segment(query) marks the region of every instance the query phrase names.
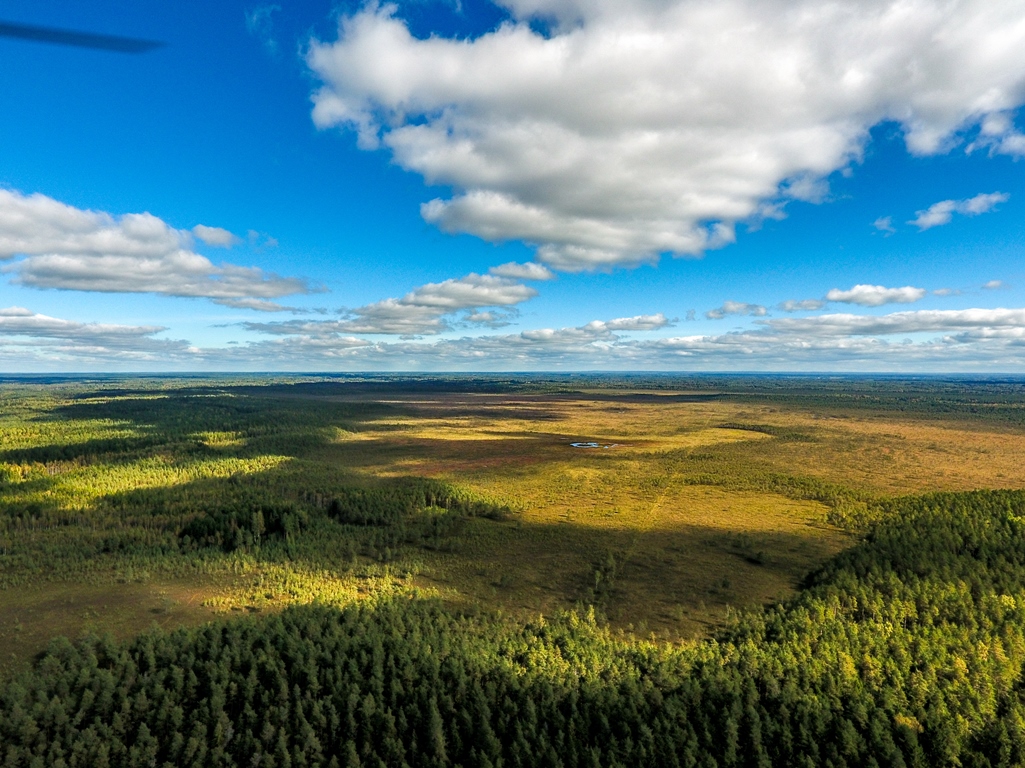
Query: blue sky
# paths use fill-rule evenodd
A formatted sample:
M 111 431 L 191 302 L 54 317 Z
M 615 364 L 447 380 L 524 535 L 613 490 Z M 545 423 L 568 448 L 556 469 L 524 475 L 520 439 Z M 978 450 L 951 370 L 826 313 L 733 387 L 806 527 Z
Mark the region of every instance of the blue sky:
M 124 54 L 0 38 L 0 367 L 8 371 L 343 370 L 535 370 L 1022 371 L 1025 367 L 1025 2 L 757 2 L 525 0 L 391 5 L 67 2 L 8 0 L 0 20 L 159 40 L 166 45 L 144 54 Z

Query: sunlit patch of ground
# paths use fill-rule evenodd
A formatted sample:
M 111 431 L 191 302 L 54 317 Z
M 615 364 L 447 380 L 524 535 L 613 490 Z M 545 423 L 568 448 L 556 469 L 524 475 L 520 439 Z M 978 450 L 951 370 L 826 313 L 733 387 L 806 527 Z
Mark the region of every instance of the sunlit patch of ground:
M 385 432 L 368 423 L 362 436 L 381 447 L 380 464 L 365 442 L 360 446 L 362 469 L 373 474 L 425 474 L 469 486 L 487 496 L 507 501 L 519 511 L 514 523 L 478 522 L 449 553 L 437 555 L 422 581 L 439 587 L 452 598 L 489 603 L 524 612 L 552 611 L 594 599 L 594 571 L 610 553 L 617 562 L 614 582 L 599 600 L 614 623 L 685 636 L 699 633 L 720 620 L 728 606 L 750 606 L 787 596 L 803 576 L 850 543 L 850 537 L 825 524 L 826 507 L 766 493 L 732 493 L 716 488 L 688 485 L 666 475 L 656 458 L 666 450 L 705 455 L 725 473 L 757 471 L 816 477 L 872 493 L 899 494 L 935 489 L 1025 486 L 1020 458 L 1022 435 L 1003 429 L 983 430 L 975 423 L 922 421 L 886 414 L 828 417 L 799 410 L 724 401 L 684 402 L 653 398 L 640 402 L 559 398 L 443 397 L 406 404 L 425 417 L 390 420 Z M 620 444 L 614 449 L 574 450 L 569 443 L 586 440 Z M 527 406 L 543 417 L 533 422 L 520 416 Z

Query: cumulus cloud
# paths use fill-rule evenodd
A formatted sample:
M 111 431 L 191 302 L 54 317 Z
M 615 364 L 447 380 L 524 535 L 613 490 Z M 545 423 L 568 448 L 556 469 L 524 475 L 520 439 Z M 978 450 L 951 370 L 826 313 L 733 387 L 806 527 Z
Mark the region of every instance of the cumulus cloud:
M 478 38 L 414 37 L 392 4 L 372 4 L 340 18 L 337 40 L 310 42 L 305 61 L 321 84 L 313 95 L 313 119 L 318 127 L 342 126 L 354 130 L 363 149 L 386 148 L 398 164 L 454 191 L 454 196 L 425 202 L 421 215 L 447 232 L 468 232 L 492 241 L 522 240 L 537 246 L 538 259 L 561 270 L 592 269 L 654 260 L 662 253 L 689 255 L 732 242 L 735 222 L 756 219 L 794 199 L 821 200 L 826 176 L 860 158 L 871 127 L 889 119 L 901 124 L 909 151 L 922 155 L 944 152 L 974 125 L 993 151 L 1013 152 L 1019 137 L 1009 116 L 1025 99 L 1025 27 L 1020 3 L 985 0 L 866 0 L 856 3 L 822 3 L 817 0 L 627 1 L 504 0 L 512 19 Z M 543 17 L 550 35 L 535 31 L 530 22 Z
M 439 283 L 429 283 L 415 289 L 398 301 L 407 306 L 434 307 L 449 312 L 461 309 L 485 306 L 498 306 L 518 304 L 537 295 L 537 290 L 505 277 L 494 275 L 479 275 L 472 273 L 462 278 L 445 280 Z
M 788 300 L 783 302 L 778 305 L 778 309 L 790 313 L 800 311 L 816 311 L 822 309 L 825 305 L 824 301 L 817 299 L 807 299 L 803 300 Z
M 20 284 L 37 288 L 108 292 L 152 293 L 188 297 L 204 297 L 228 305 L 246 299 L 263 299 L 263 308 L 278 308 L 268 299 L 320 290 L 303 279 L 282 277 L 256 268 L 223 263 L 218 265 L 191 250 L 192 234 L 218 245 L 225 245 L 233 235 L 222 229 L 200 225 L 190 232 L 175 229 L 150 213 L 128 214 L 116 218 L 108 213 L 78 209 L 40 194 L 24 195 L 14 191 L 0 189 L 0 261 L 24 256 L 4 268 Z
M 564 329 L 559 333 L 564 333 L 568 330 L 598 337 L 605 337 L 617 332 L 636 332 L 658 330 L 672 325 L 674 321 L 668 320 L 662 312 L 651 315 L 641 315 L 630 317 L 618 318 L 607 321 L 596 320 L 575 329 Z
M 463 316 L 462 321 L 466 324 L 472 326 L 484 327 L 495 329 L 509 326 L 519 314 L 514 310 L 472 310 Z
M 534 281 L 546 281 L 554 279 L 554 274 L 544 266 L 535 262 L 522 263 L 510 262 L 489 269 L 489 274 L 501 277 L 514 279 Z
M 212 227 L 200 224 L 193 227 L 192 232 L 195 236 L 208 245 L 223 247 L 231 247 L 241 242 L 241 239 L 229 231 L 225 229 L 217 227 Z
M 927 209 L 916 212 L 916 218 L 908 222 L 917 227 L 921 231 L 950 223 L 954 213 L 971 216 L 991 211 L 997 204 L 1007 201 L 1010 196 L 1005 193 L 995 192 L 993 193 L 983 193 L 967 199 L 957 201 L 953 200 L 946 200 L 935 203 Z
M 966 148 L 969 152 L 982 148 L 988 148 L 991 153 L 1007 154 L 1017 157 L 1025 156 L 1025 135 L 1015 129 L 1011 114 L 1007 112 L 997 112 L 989 114 L 982 120 L 978 137 Z
M 537 290 L 518 281 L 522 279 L 545 280 L 553 275 L 541 265 L 508 263 L 492 269 L 489 274 L 481 275 L 475 273 L 417 287 L 400 298 L 389 298 L 353 309 L 342 310 L 343 320 L 318 322 L 295 321 L 272 323 L 248 323 L 246 327 L 268 333 L 313 333 L 315 327 L 325 334 L 374 334 L 408 336 L 436 335 L 462 325 L 497 328 L 507 325 L 516 314 L 515 306 L 536 296 Z
M 339 322 L 339 328 L 350 333 L 398 335 L 406 336 L 431 335 L 442 333 L 451 329 L 451 324 L 444 317 L 448 312 L 440 308 L 404 303 L 399 299 L 389 298 L 351 311 L 347 315 L 347 319 Z
M 925 289 L 908 286 L 897 288 L 889 288 L 877 285 L 859 284 L 848 290 L 832 289 L 826 294 L 827 301 L 854 304 L 865 306 L 874 307 L 892 303 L 913 303 L 923 298 L 927 293 Z
M 672 321 L 668 320 L 663 313 L 658 313 L 653 315 L 640 315 L 632 317 L 614 319 L 603 324 L 609 331 L 648 331 L 660 329 L 672 325 Z
M 82 323 L 60 319 L 36 313 L 22 307 L 15 307 L 0 309 L 0 330 L 5 334 L 54 338 L 88 340 L 92 342 L 116 343 L 121 340 L 151 336 L 167 329 L 159 326 L 132 326 L 112 324 Z
M 608 338 L 616 333 L 659 330 L 672 324 L 663 313 L 648 315 L 642 315 L 626 318 L 618 318 L 606 321 L 595 320 L 581 326 L 569 328 L 528 330 L 518 334 L 527 339 L 550 338 L 589 340 Z M 307 321 L 294 320 L 282 322 L 266 323 L 244 322 L 246 330 L 275 335 L 322 337 L 334 336 L 338 337 L 351 332 L 352 324 L 346 321 Z M 348 338 L 348 342 L 366 344 L 370 343 Z
M 983 284 L 981 288 L 988 290 L 995 290 L 1000 289 L 1006 287 L 1005 283 L 1000 280 L 990 280 Z
M 707 311 L 704 316 L 709 319 L 723 319 L 728 316 L 735 315 L 763 316 L 767 314 L 767 308 L 761 305 L 731 301 L 725 301 L 721 307 Z
M 278 322 L 258 322 L 248 321 L 241 324 L 247 330 L 259 333 L 278 336 L 289 336 L 300 335 L 314 337 L 340 337 L 346 333 L 346 324 L 342 321 L 323 321 L 290 320 Z

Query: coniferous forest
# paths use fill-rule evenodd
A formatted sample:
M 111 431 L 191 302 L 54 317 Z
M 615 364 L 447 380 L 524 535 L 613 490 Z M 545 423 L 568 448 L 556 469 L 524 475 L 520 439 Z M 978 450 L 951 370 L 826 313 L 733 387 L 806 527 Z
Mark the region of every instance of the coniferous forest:
M 618 552 L 564 610 L 529 615 L 500 600 L 457 600 L 423 582 L 415 588 L 370 591 L 362 600 L 298 599 L 285 607 L 168 630 L 157 627 L 119 639 L 100 633 L 53 640 L 27 667 L 8 675 L 0 694 L 0 762 L 5 766 L 809 766 L 1015 766 L 1025 762 L 1025 490 L 956 490 L 894 494 L 811 475 L 783 475 L 716 447 L 660 453 L 658 460 L 682 473 L 681 490 L 706 483 L 748 494 L 757 484 L 780 499 L 818 499 L 825 525 L 848 531 L 847 545 L 813 569 L 777 601 L 727 610 L 704 634 L 688 639 L 638 631 L 615 618 L 616 601 L 631 573 L 630 552 Z M 298 562 L 303 536 L 353 531 L 344 559 L 353 573 L 378 556 L 379 533 L 395 529 L 393 563 L 473 534 L 474 526 L 510 526 L 530 514 L 501 493 L 491 497 L 438 479 L 402 477 L 361 485 L 351 483 L 308 503 L 309 495 L 273 499 L 242 486 L 222 507 L 199 514 L 175 511 L 172 497 L 159 497 L 176 550 L 154 537 L 163 557 L 256 558 L 267 541 L 292 542 L 291 556 Z M 767 569 L 778 555 L 769 549 L 753 557 L 730 539 L 731 568 Z M 808 442 L 792 424 L 757 431 L 759 441 Z M 714 450 L 722 450 L 738 472 L 708 471 Z M 443 557 L 477 557 L 477 550 L 440 546 Z M 8 510 L 17 483 L 7 479 Z M 681 457 L 697 453 L 697 470 Z

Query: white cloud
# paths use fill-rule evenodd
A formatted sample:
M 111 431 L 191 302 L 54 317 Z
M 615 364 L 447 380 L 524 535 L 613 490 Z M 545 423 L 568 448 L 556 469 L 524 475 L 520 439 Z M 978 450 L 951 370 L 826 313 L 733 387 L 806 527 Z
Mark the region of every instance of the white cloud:
M 270 363 L 309 369 L 311 359 L 347 370 L 554 370 L 610 369 L 629 370 L 943 370 L 1025 370 L 1025 309 L 898 312 L 878 318 L 846 314 L 798 319 L 765 319 L 757 329 L 714 335 L 698 335 L 639 340 L 616 332 L 644 325 L 654 329 L 662 315 L 640 316 L 653 320 L 637 322 L 638 318 L 591 322 L 579 327 L 530 329 L 520 333 L 417 342 L 373 343 L 344 336 L 302 331 L 300 323 L 289 324 L 293 334 L 286 339 L 257 342 L 234 351 L 230 367 L 243 360 L 262 370 Z M 929 338 L 909 343 L 903 338 L 911 334 L 930 334 Z
M 918 227 L 920 231 L 934 227 L 944 225 L 950 222 L 957 207 L 957 202 L 953 200 L 944 200 L 931 205 L 928 209 L 917 212 L 914 220 L 907 222 Z
M 478 310 L 472 310 L 462 317 L 463 322 L 472 326 L 480 326 L 495 329 L 511 325 L 513 320 L 517 315 L 516 311 Z
M 788 300 L 783 302 L 778 305 L 778 309 L 788 313 L 800 311 L 816 311 L 822 309 L 825 305 L 824 301 L 817 299 L 808 299 L 804 300 Z
M 1006 154 L 1018 157 L 1025 156 L 1025 135 L 1017 131 L 1014 126 L 1011 115 L 1007 112 L 998 112 L 987 115 L 981 123 L 978 137 L 966 148 L 970 152 L 979 148 L 988 148 L 991 153 Z
M 448 312 L 440 308 L 404 303 L 400 300 L 390 298 L 351 311 L 347 320 L 339 321 L 339 329 L 348 333 L 397 335 L 410 336 L 439 334 L 451 329 L 451 324 L 443 318 Z
M 524 331 L 516 336 L 527 341 L 543 340 L 569 343 L 586 342 L 613 338 L 615 333 L 659 330 L 672 324 L 662 313 L 603 321 L 596 320 L 578 327 L 555 329 L 540 329 Z M 347 346 L 365 346 L 371 343 L 343 335 L 352 332 L 352 323 L 348 321 L 310 321 L 293 320 L 281 322 L 264 323 L 246 322 L 243 327 L 250 331 L 279 336 L 300 336 L 322 339 L 332 337 L 341 339 Z M 479 337 L 483 340 L 492 337 Z
M 707 311 L 704 316 L 709 319 L 723 319 L 728 316 L 735 315 L 763 316 L 767 314 L 767 309 L 763 306 L 755 304 L 737 302 L 728 300 L 724 302 L 721 307 Z
M 501 306 L 518 304 L 537 295 L 537 290 L 513 280 L 495 275 L 479 275 L 472 273 L 462 278 L 445 280 L 439 283 L 428 283 L 410 292 L 399 301 L 406 306 L 435 307 L 450 312 L 455 310 L 485 306 Z
M 660 329 L 672 325 L 662 312 L 652 315 L 642 315 L 626 318 L 619 318 L 608 321 L 604 323 L 604 327 L 611 331 L 648 331 Z
M 246 324 L 249 330 L 263 334 L 263 339 L 226 348 L 194 348 L 186 342 L 155 338 L 164 328 L 78 322 L 43 316 L 18 306 L 0 310 L 0 364 L 3 370 L 217 370 L 473 370 L 766 370 L 943 371 L 964 370 L 1025 371 L 1025 309 L 975 309 L 952 311 L 905 311 L 873 318 L 849 314 L 759 320 L 755 329 L 714 335 L 696 335 L 665 338 L 634 338 L 628 332 L 655 329 L 669 325 L 661 314 L 592 322 L 578 327 L 528 330 L 519 333 L 420 341 L 374 342 L 352 335 L 341 321 Z M 908 335 L 927 336 L 912 343 Z
M 1025 329 L 1025 309 L 1000 309 L 935 310 L 904 311 L 880 316 L 868 316 L 849 314 L 833 314 L 797 319 L 785 318 L 762 321 L 774 331 L 815 336 L 863 336 L 926 333 L 948 333 L 958 331 L 981 329 L 1012 328 Z
M 82 323 L 60 319 L 36 313 L 21 307 L 11 307 L 0 310 L 0 332 L 6 334 L 67 339 L 87 339 L 92 342 L 104 341 L 108 342 L 124 339 L 135 339 L 155 334 L 167 329 L 159 326 L 131 326 L 114 324 Z
M 546 281 L 554 279 L 554 274 L 544 266 L 535 262 L 522 263 L 510 262 L 489 269 L 489 274 L 501 277 L 523 280 L 538 281 Z
M 560 361 L 596 360 L 604 353 L 614 354 L 624 343 L 620 333 L 651 331 L 670 326 L 671 322 L 661 313 L 604 321 L 596 320 L 578 327 L 532 329 L 515 334 L 482 336 L 424 342 L 374 343 L 347 335 L 350 326 L 344 322 L 319 322 L 245 323 L 247 330 L 286 338 L 257 342 L 230 352 L 235 359 L 290 361 L 333 360 L 358 365 L 396 366 L 405 369 L 423 367 L 443 369 L 447 366 L 472 364 L 478 369 L 533 364 L 558 365 Z M 635 342 L 625 342 L 624 350 Z
M 731 242 L 735 222 L 755 218 L 790 198 L 820 199 L 826 176 L 859 158 L 873 126 L 888 119 L 901 123 L 910 151 L 926 155 L 948 150 L 961 132 L 979 124 L 988 143 L 1010 150 L 1019 137 L 1007 115 L 1025 100 L 1025 29 L 1021 0 L 865 0 L 855 3 L 823 3 L 818 0 L 593 0 L 504 0 L 514 19 L 475 39 L 413 36 L 392 5 L 371 4 L 341 19 L 336 42 L 311 41 L 306 62 L 322 85 L 314 94 L 313 118 L 318 127 L 343 126 L 356 131 L 360 147 L 386 147 L 399 165 L 455 190 L 453 198 L 428 201 L 421 210 L 425 219 L 450 232 L 468 232 L 490 240 L 522 240 L 537 245 L 539 259 L 559 269 L 593 269 L 655 260 L 660 253 L 693 254 Z M 530 20 L 548 18 L 553 34 L 532 32 Z
M 0 361 L 5 362 L 5 370 L 18 370 L 8 364 L 29 361 L 41 361 L 58 366 L 69 360 L 90 361 L 105 365 L 118 362 L 135 363 L 143 362 L 164 363 L 187 359 L 191 353 L 187 342 L 153 338 L 167 329 L 160 326 L 134 326 L 104 323 L 84 323 L 43 315 L 21 307 L 11 307 L 0 310 Z
M 319 290 L 303 279 L 281 277 L 254 267 L 244 267 L 226 263 L 214 265 L 209 259 L 190 250 L 191 233 L 173 228 L 150 213 L 128 214 L 116 218 L 107 213 L 78 209 L 40 194 L 26 195 L 0 188 L 0 259 L 25 256 L 3 268 L 20 284 L 37 288 L 108 292 L 156 293 L 174 296 L 203 297 L 227 304 L 242 299 L 267 299 Z M 194 231 L 198 237 L 223 240 L 228 231 L 200 225 Z
M 236 236 L 228 230 L 222 228 L 205 226 L 200 224 L 193 227 L 192 232 L 195 236 L 208 245 L 223 247 L 231 247 L 241 242 L 241 239 Z
M 982 193 L 963 201 L 959 205 L 958 212 L 968 215 L 976 215 L 990 211 L 996 205 L 1000 203 L 1005 202 L 1009 199 L 1010 195 L 1006 193 L 994 192 L 996 193 Z
M 916 218 L 908 222 L 923 231 L 932 227 L 944 225 L 950 222 L 954 213 L 971 216 L 978 215 L 992 210 L 997 204 L 1007 201 L 1010 196 L 1005 193 L 996 192 L 992 193 L 982 193 L 971 198 L 958 201 L 952 200 L 946 200 L 935 203 L 925 210 L 916 211 Z
M 1000 280 L 991 280 L 983 284 L 981 288 L 988 290 L 995 290 L 1005 288 L 1006 284 Z
M 254 322 L 250 321 L 242 323 L 243 327 L 250 331 L 277 336 L 294 336 L 299 335 L 311 337 L 340 337 L 346 333 L 346 323 L 342 321 L 323 321 L 289 320 L 277 322 Z
M 319 328 L 321 334 L 373 334 L 411 336 L 432 335 L 447 332 L 460 325 L 482 326 L 495 328 L 507 325 L 516 314 L 515 306 L 536 296 L 537 290 L 514 279 L 546 280 L 552 273 L 539 265 L 509 263 L 492 269 L 490 274 L 481 275 L 474 273 L 465 276 L 419 286 L 400 298 L 389 298 L 360 307 L 343 311 L 343 320 L 318 322 L 295 321 L 263 324 L 250 323 L 245 327 L 269 333 L 313 333 L 313 328 Z M 497 310 L 481 311 L 485 308 L 500 308 Z
M 923 298 L 927 293 L 925 289 L 908 286 L 897 288 L 888 288 L 877 285 L 859 284 L 848 290 L 832 289 L 826 294 L 826 300 L 833 302 L 849 303 L 864 306 L 874 307 L 892 303 L 913 303 Z
M 542 333 L 555 333 L 564 335 L 568 333 L 580 334 L 596 338 L 605 337 L 617 332 L 639 332 L 656 330 L 670 326 L 675 322 L 668 320 L 662 312 L 651 315 L 641 315 L 630 317 L 618 318 L 607 321 L 596 320 L 574 329 L 563 329 L 559 331 L 546 330 Z M 529 331 L 525 334 L 537 333 Z
M 221 305 L 233 308 L 244 309 L 267 312 L 288 312 L 301 313 L 306 311 L 298 308 L 281 305 L 275 302 L 262 299 L 248 298 L 235 299 L 231 298 L 215 299 L 215 302 Z
M 878 230 L 887 234 L 892 234 L 896 231 L 892 222 L 892 217 L 887 216 L 878 218 L 873 222 L 873 226 Z

